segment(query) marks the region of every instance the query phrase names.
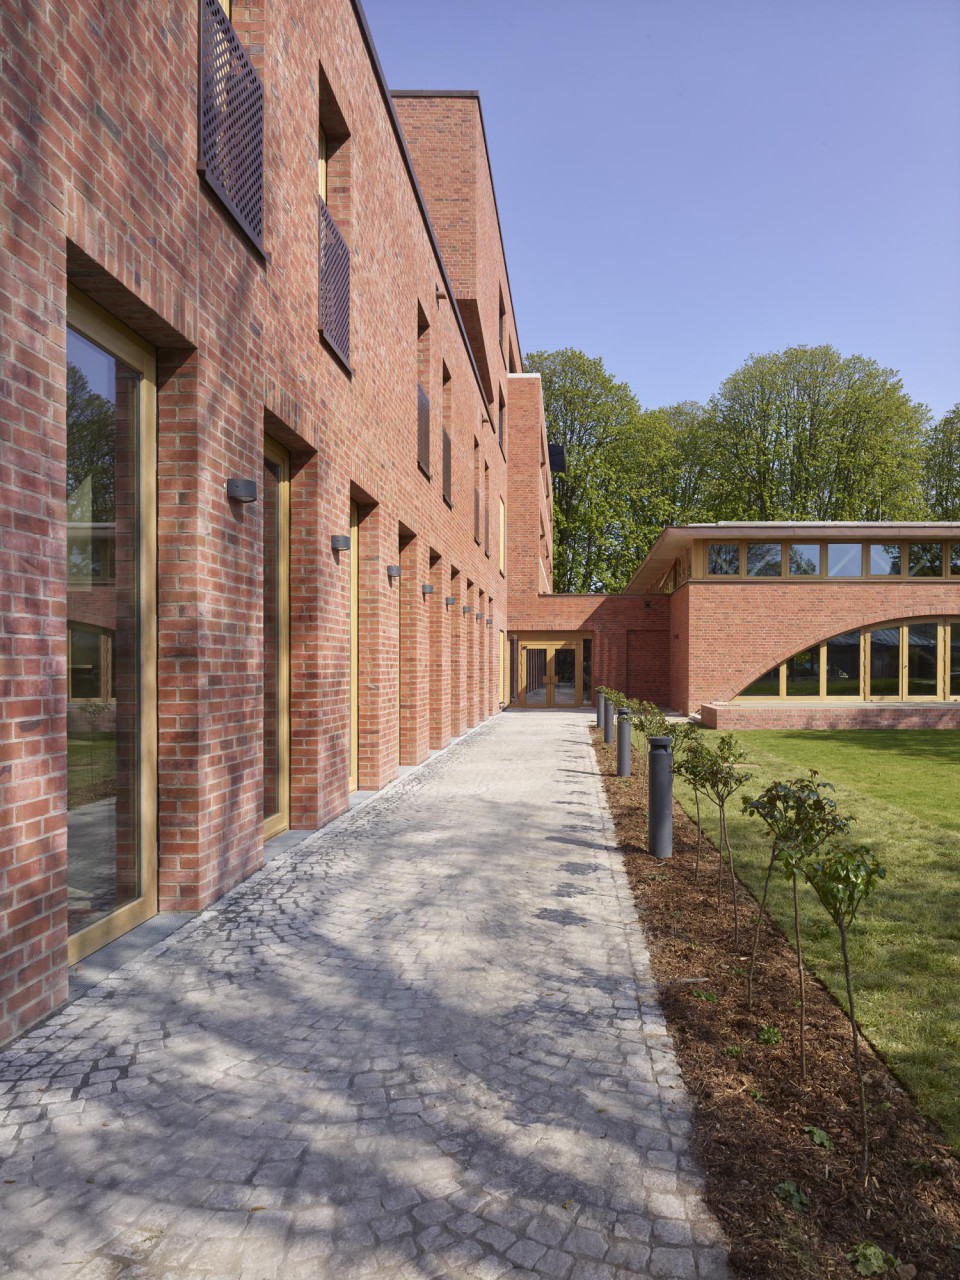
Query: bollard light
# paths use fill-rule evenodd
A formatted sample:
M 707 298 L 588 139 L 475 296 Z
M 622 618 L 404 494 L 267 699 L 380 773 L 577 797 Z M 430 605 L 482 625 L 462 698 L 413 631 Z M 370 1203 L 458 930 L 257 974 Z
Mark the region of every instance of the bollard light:
M 618 711 L 617 726 L 617 777 L 631 777 L 631 750 L 632 718 L 626 710 L 622 708 Z
M 614 718 L 615 712 L 614 704 L 609 699 L 605 699 L 604 716 L 604 740 L 607 745 L 614 744 L 615 722 Z
M 673 832 L 672 795 L 673 767 L 672 739 L 668 736 L 657 736 L 649 738 L 648 776 L 648 817 L 649 853 L 660 860 L 672 857 Z
M 602 729 L 604 725 L 604 714 L 605 696 L 602 692 L 598 692 L 597 697 L 597 704 L 596 721 L 598 729 Z

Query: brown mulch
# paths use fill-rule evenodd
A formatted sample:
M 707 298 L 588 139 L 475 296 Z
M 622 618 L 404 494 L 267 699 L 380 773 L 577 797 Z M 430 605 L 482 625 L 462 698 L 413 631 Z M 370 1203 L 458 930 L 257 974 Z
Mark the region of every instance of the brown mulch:
M 649 945 L 664 1012 L 676 1045 L 683 1078 L 695 1104 L 694 1149 L 707 1177 L 707 1200 L 731 1240 L 731 1269 L 746 1280 L 810 1280 L 859 1274 L 844 1255 L 861 1242 L 873 1242 L 902 1263 L 885 1274 L 905 1280 L 944 1280 L 960 1276 L 960 1162 L 940 1130 L 921 1115 L 888 1067 L 863 1040 L 871 1151 L 868 1184 L 859 1181 L 860 1125 L 849 1019 L 819 981 L 807 974 L 807 1080 L 799 1080 L 796 956 L 783 934 L 770 920 L 762 927 L 752 1016 L 746 1012 L 746 975 L 758 905 L 740 884 L 740 948 L 735 947 L 728 871 L 722 911 L 717 912 L 717 854 L 706 839 L 698 884 L 693 881 L 697 826 L 675 805 L 673 858 L 661 863 L 646 854 L 645 780 L 616 778 L 615 751 L 593 730 L 595 747 L 625 864 Z M 776 1196 L 774 1188 L 790 1180 L 809 1203 L 797 1209 Z M 833 1144 L 829 1150 L 814 1144 L 804 1126 L 825 1130 Z M 759 1044 L 757 1034 L 763 1026 L 777 1027 L 780 1044 Z

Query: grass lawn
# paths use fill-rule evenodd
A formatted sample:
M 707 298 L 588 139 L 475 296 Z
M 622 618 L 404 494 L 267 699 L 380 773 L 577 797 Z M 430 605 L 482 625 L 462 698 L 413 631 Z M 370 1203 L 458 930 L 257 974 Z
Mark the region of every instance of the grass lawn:
M 887 869 L 887 877 L 864 908 L 850 936 L 858 1019 L 866 1034 L 915 1097 L 923 1111 L 943 1126 L 951 1143 L 960 1148 L 960 731 L 846 731 L 753 731 L 737 733 L 755 776 L 730 803 L 729 828 L 739 873 L 759 899 L 770 850 L 764 825 L 740 812 L 740 795 L 754 795 L 771 780 L 793 778 L 813 767 L 837 788 L 835 796 L 841 811 L 856 814 L 855 837 L 872 846 Z M 803 936 L 807 962 L 845 1006 L 843 976 L 835 930 L 809 888 L 803 893 Z M 789 882 L 779 878 L 771 884 L 771 910 L 789 936 L 793 926 Z M 701 800 L 704 829 L 715 841 L 719 832 L 715 807 Z M 693 794 L 677 779 L 677 797 L 688 813 L 694 814 Z M 784 1018 L 794 1016 L 792 992 L 784 992 Z M 816 1071 L 816 1043 L 810 1061 Z

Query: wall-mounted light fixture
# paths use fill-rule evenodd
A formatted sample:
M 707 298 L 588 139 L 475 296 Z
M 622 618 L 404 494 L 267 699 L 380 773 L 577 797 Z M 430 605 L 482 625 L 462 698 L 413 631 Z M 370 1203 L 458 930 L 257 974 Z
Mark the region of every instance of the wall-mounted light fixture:
M 445 598 L 445 605 L 448 607 L 453 606 L 456 602 L 456 596 L 449 596 Z
M 226 487 L 228 498 L 244 504 L 255 502 L 257 498 L 257 490 L 256 481 L 250 479 L 232 478 L 227 480 Z
M 426 583 L 421 585 L 421 590 L 424 597 L 434 592 L 434 586 Z
M 482 622 L 484 618 L 484 615 L 478 612 L 477 619 L 478 622 Z
M 463 605 L 463 615 L 468 616 L 471 611 L 471 606 L 467 605 Z
M 401 576 L 401 566 L 396 564 L 388 564 L 386 570 L 388 579 L 399 579 Z
M 492 626 L 493 624 L 493 619 L 491 618 L 487 618 L 486 623 L 487 626 Z
M 350 535 L 344 534 L 336 534 L 331 536 L 331 549 L 338 552 L 350 550 L 351 546 L 351 540 Z

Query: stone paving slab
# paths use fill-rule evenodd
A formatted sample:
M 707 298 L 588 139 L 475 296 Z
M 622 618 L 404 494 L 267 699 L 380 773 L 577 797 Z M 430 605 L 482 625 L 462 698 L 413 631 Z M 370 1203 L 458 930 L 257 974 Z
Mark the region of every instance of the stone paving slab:
M 287 851 L 173 936 L 119 970 L 0 1056 L 0 1273 L 13 1280 L 60 1277 L 85 1280 L 280 1280 L 550 1277 L 556 1280 L 629 1280 L 632 1276 L 726 1280 L 726 1242 L 701 1198 L 702 1177 L 687 1149 L 691 1110 L 661 1013 L 589 741 L 589 718 L 577 712 L 503 714 L 390 790 Z

